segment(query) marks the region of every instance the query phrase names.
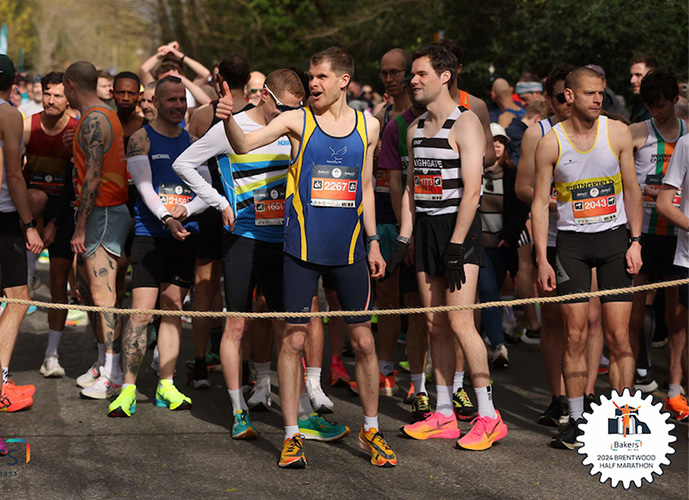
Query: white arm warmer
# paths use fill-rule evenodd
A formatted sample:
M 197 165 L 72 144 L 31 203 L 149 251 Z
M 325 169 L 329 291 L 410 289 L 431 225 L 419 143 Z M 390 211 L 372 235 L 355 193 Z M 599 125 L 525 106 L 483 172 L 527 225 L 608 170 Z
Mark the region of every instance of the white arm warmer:
M 198 195 L 185 205 L 184 205 L 187 211 L 187 217 L 190 217 L 195 214 L 200 213 L 206 210 L 210 206 Z M 203 165 L 198 168 L 198 172 L 203 179 L 210 185 L 211 181 L 211 175 L 209 170 L 207 166 Z
M 152 184 L 152 174 L 149 159 L 147 155 L 139 155 L 127 158 L 127 164 L 129 173 L 137 189 L 147 208 L 159 219 L 160 219 L 169 212 L 161 201 Z

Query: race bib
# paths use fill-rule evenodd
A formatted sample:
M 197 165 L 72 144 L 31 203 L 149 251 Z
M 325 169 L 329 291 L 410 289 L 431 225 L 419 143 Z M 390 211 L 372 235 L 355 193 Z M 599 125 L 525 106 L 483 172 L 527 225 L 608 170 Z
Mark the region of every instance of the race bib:
M 389 170 L 386 169 L 382 170 L 378 169 L 376 176 L 376 183 L 375 192 L 384 193 L 390 193 L 390 183 Z
M 174 206 L 181 205 L 186 205 L 192 198 L 192 192 L 190 188 L 176 184 L 172 184 L 160 183 L 158 193 L 162 203 L 163 203 L 169 212 Z
M 575 224 L 589 224 L 613 221 L 617 219 L 617 212 L 615 191 L 613 181 L 609 183 L 593 187 L 579 188 L 571 191 L 574 217 Z
M 285 198 L 285 185 L 269 189 L 254 190 L 255 226 L 280 225 L 284 224 Z
M 355 208 L 356 204 L 356 196 L 358 187 L 359 171 L 358 167 L 319 165 L 314 164 L 312 171 L 311 198 L 311 205 L 315 206 L 328 207 Z
M 443 187 L 441 169 L 429 168 L 416 168 L 414 172 L 414 199 L 419 200 L 442 201 L 442 197 Z
M 65 184 L 65 176 L 58 174 L 49 174 L 38 172 L 30 172 L 28 187 L 32 189 L 36 189 L 44 192 L 49 195 L 59 195 L 61 194 Z

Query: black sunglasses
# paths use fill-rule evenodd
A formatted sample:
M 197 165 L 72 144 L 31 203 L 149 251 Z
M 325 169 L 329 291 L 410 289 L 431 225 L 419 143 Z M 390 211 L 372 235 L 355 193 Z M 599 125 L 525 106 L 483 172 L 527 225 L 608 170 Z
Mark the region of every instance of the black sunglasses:
M 284 112 L 299 109 L 298 107 L 294 107 L 288 106 L 282 103 L 281 102 L 265 84 L 264 87 L 275 101 L 277 109 L 281 112 Z M 302 101 L 299 106 L 303 105 Z
M 563 92 L 558 94 L 557 94 L 554 96 L 557 101 L 561 104 L 562 104 L 566 103 L 567 99 L 566 101 L 565 93 Z

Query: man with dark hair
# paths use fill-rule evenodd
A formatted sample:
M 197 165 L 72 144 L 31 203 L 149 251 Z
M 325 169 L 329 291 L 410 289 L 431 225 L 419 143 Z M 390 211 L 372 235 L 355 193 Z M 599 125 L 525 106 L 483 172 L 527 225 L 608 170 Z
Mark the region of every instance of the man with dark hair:
M 139 77 L 135 73 L 128 71 L 118 73 L 115 77 L 111 92 L 111 96 L 115 103 L 117 114 L 123 129 L 124 136 L 125 148 L 127 147 L 130 136 L 149 121 L 142 117 L 135 111 L 141 97 L 141 86 Z
M 218 105 L 217 115 L 225 121 L 225 128 L 234 151 L 243 154 L 274 141 L 283 135 L 289 138 L 294 159 L 289 168 L 286 186 L 283 297 L 286 311 L 310 312 L 314 292 L 321 274 L 332 278 L 341 306 L 347 310 L 367 310 L 370 294 L 370 278 L 378 279 L 384 275 L 385 262 L 381 256 L 376 228 L 372 174 L 373 153 L 379 136 L 378 121 L 350 108 L 346 101 L 346 93 L 354 68 L 352 57 L 341 48 L 332 47 L 312 56 L 309 70 L 312 107 L 282 113 L 263 128 L 245 135 L 232 114 L 233 101 L 227 83 L 223 83 L 226 93 Z M 371 464 L 378 466 L 395 466 L 397 459 L 379 429 L 378 416 L 378 396 L 379 370 L 369 315 L 346 317 L 356 358 L 357 379 L 365 420 L 359 434 L 359 445 L 371 454 Z M 302 355 L 306 338 L 308 318 L 289 318 L 279 356 L 280 395 L 285 423 L 285 433 L 279 466 L 289 468 L 306 467 L 298 418 Z M 232 226 L 236 223 L 231 213 L 223 213 L 224 224 Z M 369 250 L 367 267 L 362 231 L 368 235 Z
M 67 284 L 74 257 L 70 244 L 74 228 L 72 169 L 72 142 L 67 138 L 73 134 L 78 122 L 66 112 L 68 105 L 64 92 L 63 73 L 50 72 L 41 80 L 43 112 L 24 120 L 24 143 L 26 151 L 26 163 L 24 170 L 32 212 L 50 257 L 50 283 L 51 301 L 59 303 L 68 303 Z M 58 346 L 64 330 L 67 310 L 52 310 L 48 311 L 49 334 L 48 345 L 40 372 L 45 377 L 64 377 L 65 373 L 58 360 Z
M 632 91 L 631 104 L 631 110 L 630 121 L 633 123 L 641 122 L 652 118 L 651 114 L 645 104 L 643 99 L 640 94 L 641 82 L 645 75 L 651 70 L 660 67 L 656 58 L 650 55 L 640 55 L 633 57 L 630 61 L 630 82 Z
M 678 229 L 656 210 L 656 201 L 661 185 L 679 138 L 687 133 L 687 124 L 676 117 L 675 107 L 679 94 L 677 79 L 673 73 L 664 69 L 655 69 L 648 72 L 641 82 L 640 94 L 652 117 L 644 122 L 631 124 L 630 128 L 633 140 L 637 178 L 644 195 L 642 232 L 643 236 L 642 257 L 644 264 L 634 281 L 635 285 L 678 278 L 676 269 L 672 264 L 677 244 Z M 630 320 L 631 345 L 637 361 L 634 388 L 649 394 L 659 387 L 653 377 L 651 369 L 651 347 L 653 332 L 643 326 L 647 307 L 652 307 L 652 302 L 647 306 L 647 292 L 635 293 Z M 685 316 L 678 313 L 678 288 L 662 289 L 665 300 L 665 322 L 668 332 L 670 356 L 670 376 L 673 386 L 669 397 L 681 405 L 674 413 L 689 413 L 689 408 L 678 399 L 677 385 L 681 384 L 682 373 L 681 362 L 685 333 Z M 674 202 L 678 205 L 682 194 L 678 192 Z
M 7 103 L 17 76 L 13 61 L 4 53 L 0 58 L 0 146 L 3 152 L 3 173 L 0 188 L 0 287 L 7 298 L 30 300 L 27 282 L 27 271 L 26 248 L 37 255 L 43 249 L 43 243 L 39 234 L 36 221 L 33 217 L 27 195 L 27 189 L 21 166 L 22 118 L 18 110 Z M 8 303 L 0 317 L 0 363 L 3 378 L 0 393 L 0 411 L 17 411 L 32 406 L 35 389 L 34 385 L 16 386 L 9 376 L 10 361 L 22 320 L 29 306 Z
M 481 189 L 483 156 L 486 149 L 485 138 L 480 119 L 471 111 L 457 104 L 449 92 L 459 64 L 456 56 L 440 45 L 433 45 L 415 52 L 412 57 L 412 100 L 418 105 L 425 105 L 428 111 L 420 116 L 408 128 L 407 141 L 413 175 L 409 175 L 401 209 L 401 226 L 396 248 L 389 263 L 390 270 L 394 270 L 407 255 L 413 232 L 418 286 L 423 306 L 471 304 L 475 302 L 479 267 L 485 263 L 480 220 L 477 211 Z M 471 450 L 484 450 L 507 435 L 507 428 L 493 405 L 486 347 L 476 329 L 473 312 L 464 310 L 445 313 L 426 313 L 426 320 L 430 337 L 437 388 L 436 413 L 428 412 L 423 420 L 401 427 L 404 434 L 415 439 L 443 438 L 456 439 L 460 436 L 452 401 L 453 375 L 456 361 L 455 338 L 459 342 L 468 365 L 478 402 L 478 417 L 472 430 L 456 442 L 459 447 Z
M 94 306 L 113 307 L 116 302 L 116 287 L 117 259 L 121 256 L 129 227 L 130 217 L 126 204 L 127 198 L 127 179 L 123 132 L 118 117 L 96 95 L 98 72 L 90 62 L 80 61 L 69 66 L 64 75 L 65 93 L 71 106 L 80 112 L 81 117 L 73 143 L 74 162 L 77 173 L 77 210 L 75 230 L 71 242 L 72 249 L 77 255 L 79 269 L 89 287 Z M 81 396 L 94 399 L 106 399 L 112 397 L 121 388 L 122 378 L 119 361 L 121 319 L 114 313 L 99 313 L 97 333 L 99 345 L 99 358 L 89 370 L 77 379 L 77 383 L 82 387 Z
M 532 214 L 539 285 L 547 293 L 557 288 L 558 295 L 591 291 L 591 268 L 596 268 L 599 289 L 623 288 L 631 285 L 631 275 L 637 274 L 641 266 L 641 231 L 642 213 L 641 194 L 634 172 L 632 138 L 627 125 L 600 115 L 604 88 L 602 78 L 592 69 L 581 67 L 572 71 L 565 79 L 564 95 L 571 108 L 570 117 L 554 126 L 538 144 L 536 152 L 536 173 Z M 588 298 L 564 302 L 560 307 L 564 319 L 566 340 L 563 362 L 563 373 L 570 411 L 570 422 L 550 442 L 554 448 L 572 449 L 582 445 L 576 440 L 580 436 L 587 376 L 586 348 L 587 344 Z M 619 392 L 633 384 L 634 363 L 629 338 L 629 317 L 631 310 L 632 294 L 601 297 L 605 333 L 610 351 L 610 383 Z M 547 256 L 550 205 L 553 182 L 557 200 L 557 218 L 556 267 L 552 266 Z

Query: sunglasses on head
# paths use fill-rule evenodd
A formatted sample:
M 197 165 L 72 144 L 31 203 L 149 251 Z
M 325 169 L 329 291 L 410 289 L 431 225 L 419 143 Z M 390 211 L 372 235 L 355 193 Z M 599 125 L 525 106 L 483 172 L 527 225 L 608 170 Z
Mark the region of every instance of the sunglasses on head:
M 553 97 L 561 104 L 562 104 L 566 103 L 567 99 L 566 101 L 565 93 L 563 92 L 558 94 L 557 94 Z
M 275 101 L 277 109 L 281 112 L 291 111 L 292 110 L 299 109 L 298 107 L 294 107 L 288 106 L 282 103 L 266 85 L 264 85 L 264 87 Z M 304 105 L 302 101 L 300 101 L 299 106 L 300 106 Z

